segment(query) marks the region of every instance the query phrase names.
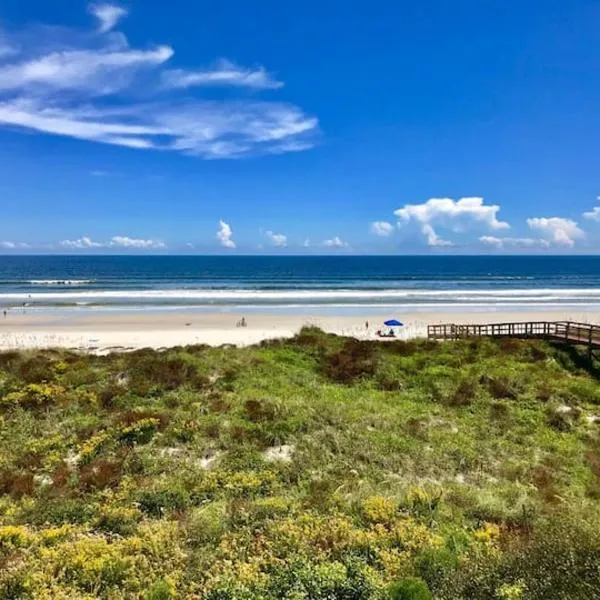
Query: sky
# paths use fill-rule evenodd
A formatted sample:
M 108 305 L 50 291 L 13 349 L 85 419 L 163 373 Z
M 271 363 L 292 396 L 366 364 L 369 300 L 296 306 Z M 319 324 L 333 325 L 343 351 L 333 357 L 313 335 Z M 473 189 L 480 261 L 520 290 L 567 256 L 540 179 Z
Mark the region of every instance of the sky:
M 167 253 L 230 254 L 599 253 L 600 247 L 600 3 L 581 0 L 454 0 L 343 2 L 338 0 L 301 2 L 222 0 L 215 2 L 144 0 L 117 2 L 66 0 L 4 0 L 0 5 L 0 253 Z

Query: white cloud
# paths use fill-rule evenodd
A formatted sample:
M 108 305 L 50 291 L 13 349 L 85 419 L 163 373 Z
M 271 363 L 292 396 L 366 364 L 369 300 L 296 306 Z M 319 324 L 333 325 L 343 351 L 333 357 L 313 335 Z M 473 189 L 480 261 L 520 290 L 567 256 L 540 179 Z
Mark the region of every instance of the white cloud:
M 113 236 L 109 242 L 102 242 L 94 241 L 87 235 L 75 240 L 64 240 L 60 242 L 60 246 L 70 249 L 86 249 L 109 248 L 149 249 L 163 249 L 167 247 L 162 241 L 149 239 L 138 239 L 125 236 Z
M 304 240 L 303 245 L 304 248 L 309 248 L 311 245 L 310 238 L 309 240 L 308 238 Z
M 115 49 L 111 46 L 101 49 L 80 49 L 56 51 L 21 62 L 0 66 L 0 90 L 22 90 L 40 93 L 56 90 L 67 90 L 85 92 L 94 96 L 103 96 L 113 94 L 131 84 L 133 77 L 139 73 L 140 69 L 156 67 L 169 60 L 173 55 L 173 50 L 168 46 L 161 46 L 148 50 L 137 51 L 125 46 Z
M 371 223 L 370 232 L 375 235 L 383 237 L 387 237 L 391 235 L 395 227 L 390 223 L 386 221 L 376 221 Z
M 30 244 L 22 242 L 4 241 L 0 241 L 0 248 L 5 249 L 11 250 L 16 249 L 27 249 L 31 248 Z
M 508 223 L 498 220 L 497 214 L 500 209 L 499 205 L 485 205 L 483 198 L 475 197 L 465 197 L 455 201 L 449 198 L 433 198 L 421 204 L 407 204 L 393 213 L 399 218 L 398 226 L 401 227 L 410 222 L 415 222 L 421 225 L 421 231 L 426 238 L 429 246 L 445 246 L 452 245 L 451 242 L 441 239 L 434 228 L 441 227 L 456 232 L 463 232 L 475 227 L 482 227 L 494 230 L 506 229 L 510 227 Z
M 447 240 L 441 239 L 430 224 L 424 224 L 421 229 L 423 234 L 426 238 L 428 246 L 433 247 L 446 247 L 453 246 L 453 243 Z
M 270 239 L 271 244 L 277 247 L 285 247 L 287 244 L 287 236 L 283 234 L 278 234 L 271 231 L 266 231 L 266 236 Z
M 506 247 L 549 247 L 549 243 L 546 239 L 523 238 L 504 237 L 486 236 L 480 236 L 479 241 L 483 244 L 493 246 L 497 249 L 502 249 Z
M 127 10 L 119 6 L 106 3 L 97 3 L 90 6 L 90 11 L 99 21 L 98 31 L 101 33 L 105 33 L 113 29 L 120 20 L 127 15 Z
M 333 237 L 335 238 L 325 240 L 322 244 L 326 247 L 333 248 L 347 248 L 348 246 L 347 242 L 344 241 L 337 236 Z
M 84 249 L 99 248 L 105 245 L 102 243 L 93 241 L 90 237 L 85 236 L 75 240 L 64 240 L 60 242 L 60 246 L 71 249 Z
M 584 218 L 595 221 L 600 222 L 600 206 L 595 206 L 591 211 L 583 213 Z M 600 197 L 597 199 L 600 200 Z
M 146 249 L 166 249 L 166 244 L 159 240 L 131 238 L 127 236 L 113 236 L 108 246 L 115 247 Z
M 220 241 L 221 245 L 227 248 L 234 249 L 236 248 L 236 244 L 232 239 L 233 233 L 231 228 L 229 224 L 222 220 L 219 220 L 219 229 L 216 235 L 217 239 Z
M 578 226 L 577 222 L 570 219 L 555 217 L 550 218 L 540 217 L 526 219 L 530 229 L 538 231 L 548 241 L 556 245 L 573 247 L 576 241 L 583 238 L 585 234 Z
M 188 88 L 206 86 L 223 86 L 244 87 L 256 89 L 277 89 L 283 87 L 284 83 L 276 80 L 261 66 L 251 69 L 239 66 L 223 58 L 211 69 L 192 71 L 178 69 L 166 71 L 163 75 L 163 82 L 166 88 Z
M 228 97 L 219 101 L 194 96 L 194 87 L 224 85 L 260 89 L 275 89 L 282 86 L 262 67 L 248 69 L 226 61 L 219 62 L 213 69 L 197 71 L 165 67 L 173 61 L 174 50 L 166 44 L 148 48 L 132 48 L 124 35 L 110 30 L 125 13 L 123 8 L 109 4 L 95 4 L 91 10 L 102 23 L 99 32 L 89 32 L 50 26 L 36 29 L 22 53 L 14 57 L 5 55 L 0 66 L 0 126 L 18 128 L 48 134 L 137 149 L 153 149 L 187 154 L 209 159 L 303 151 L 314 146 L 319 120 L 305 114 L 299 107 L 282 102 Z M 0 39 L 0 47 L 11 47 L 9 37 Z

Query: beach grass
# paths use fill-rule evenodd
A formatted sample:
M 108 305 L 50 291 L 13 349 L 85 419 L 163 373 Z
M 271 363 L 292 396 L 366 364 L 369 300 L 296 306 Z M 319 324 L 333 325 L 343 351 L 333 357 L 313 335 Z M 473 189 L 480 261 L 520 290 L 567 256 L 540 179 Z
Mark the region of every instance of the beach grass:
M 195 346 L 95 356 L 62 350 L 23 351 L 0 354 L 0 598 L 61 598 L 360 599 L 365 598 L 582 599 L 600 597 L 600 388 L 596 371 L 577 350 L 535 341 L 497 340 L 367 342 L 325 334 L 317 328 L 305 328 L 295 337 L 244 348 Z

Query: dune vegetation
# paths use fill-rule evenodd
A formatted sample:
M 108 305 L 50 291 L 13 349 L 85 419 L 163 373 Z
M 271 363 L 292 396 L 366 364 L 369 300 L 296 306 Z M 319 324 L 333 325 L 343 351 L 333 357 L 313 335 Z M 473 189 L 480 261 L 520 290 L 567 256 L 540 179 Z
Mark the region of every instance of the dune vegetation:
M 486 340 L 437 343 L 421 340 L 388 343 L 358 342 L 307 328 L 294 339 L 247 348 L 192 347 L 97 356 L 50 350 L 0 354 L 0 598 L 74 599 L 79 598 L 336 599 L 600 599 L 600 387 L 596 374 L 574 350 L 533 341 Z

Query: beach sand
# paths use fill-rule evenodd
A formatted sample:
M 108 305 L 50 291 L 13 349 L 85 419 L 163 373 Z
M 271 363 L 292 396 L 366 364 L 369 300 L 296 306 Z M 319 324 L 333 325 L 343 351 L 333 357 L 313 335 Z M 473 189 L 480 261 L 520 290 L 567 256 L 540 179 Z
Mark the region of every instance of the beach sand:
M 152 313 L 75 315 L 24 314 L 16 311 L 10 313 L 7 318 L 0 317 L 0 350 L 59 347 L 104 353 L 110 351 L 131 350 L 145 347 L 160 348 L 197 344 L 216 346 L 227 344 L 241 346 L 254 344 L 266 339 L 293 337 L 303 325 L 315 325 L 328 332 L 364 339 L 378 339 L 375 333 L 385 319 L 382 315 L 326 316 L 263 314 L 245 315 L 247 326 L 243 328 L 235 326 L 243 315 L 230 313 Z M 456 312 L 452 311 L 432 313 L 416 312 L 399 315 L 405 326 L 399 330 L 399 338 L 404 339 L 427 336 L 427 324 L 452 323 L 491 323 L 496 322 L 569 320 L 590 323 L 600 323 L 600 312 L 575 310 L 551 311 L 526 311 Z M 364 325 L 368 320 L 369 328 Z

